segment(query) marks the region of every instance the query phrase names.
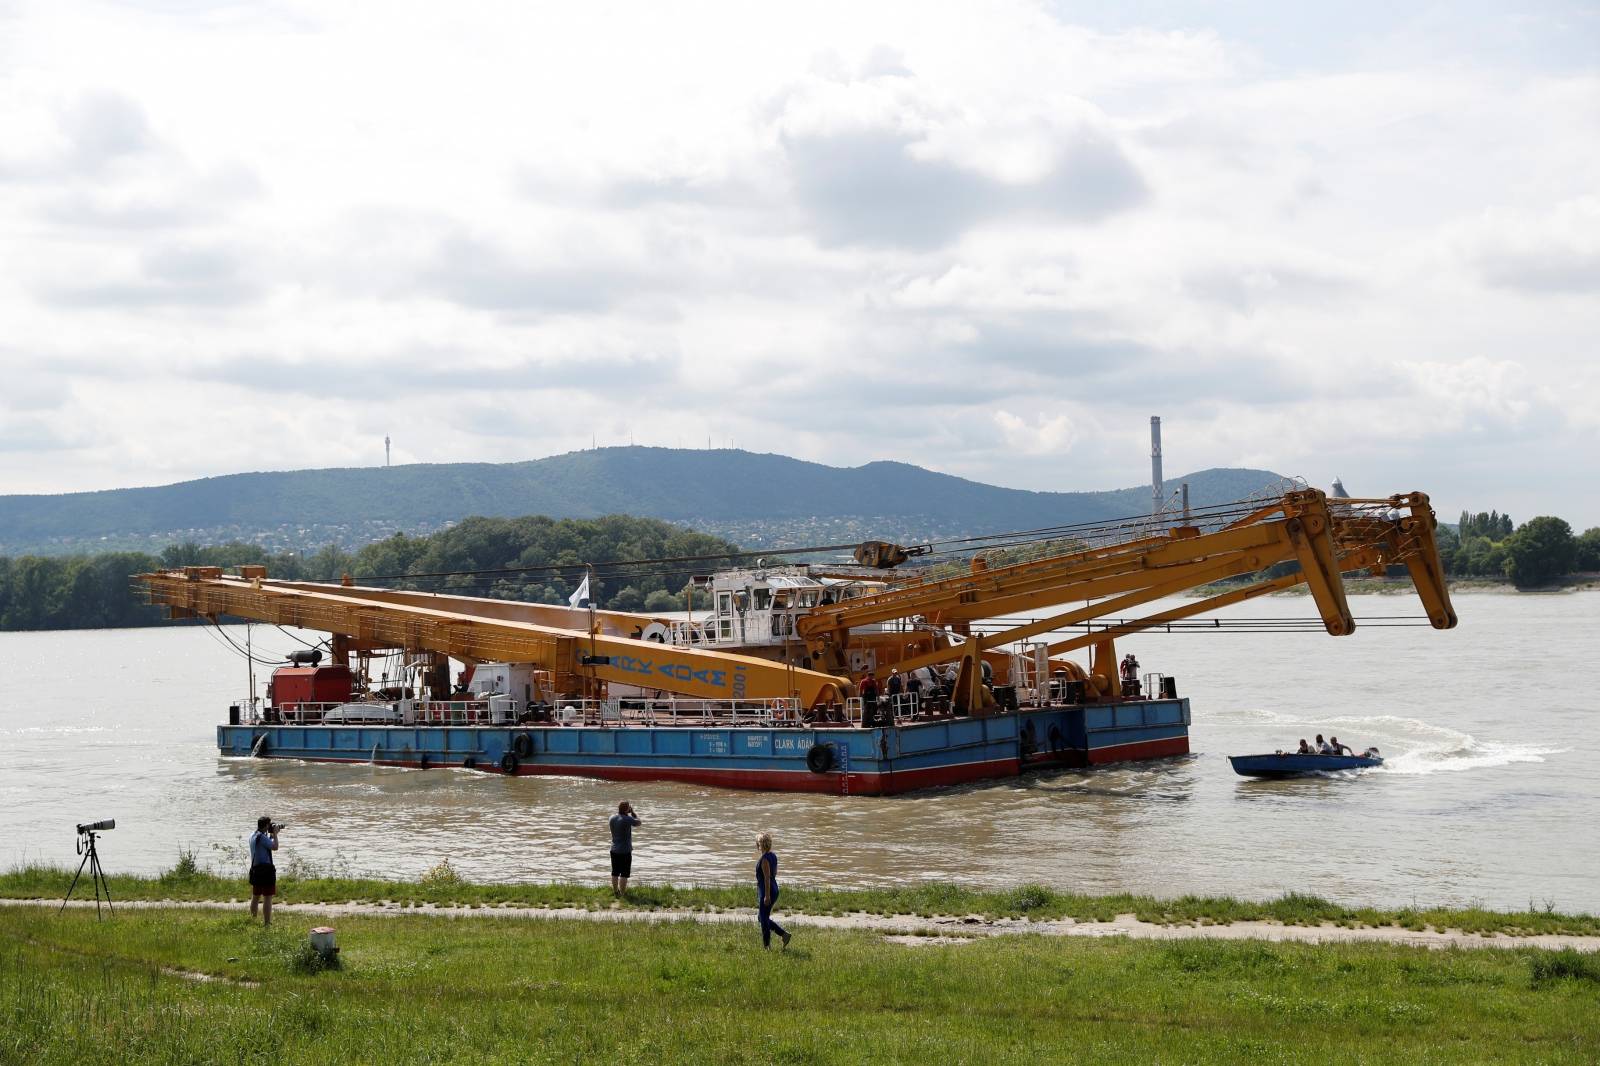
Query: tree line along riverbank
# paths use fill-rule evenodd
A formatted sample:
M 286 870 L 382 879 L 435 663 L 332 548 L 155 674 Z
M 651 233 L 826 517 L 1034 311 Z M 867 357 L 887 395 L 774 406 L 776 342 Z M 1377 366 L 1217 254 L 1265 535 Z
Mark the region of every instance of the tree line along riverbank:
M 104 1062 L 438 1063 L 615 1062 L 665 1063 L 1194 1062 L 1276 1061 L 1594 1062 L 1600 1052 L 1594 1009 L 1600 970 L 1593 955 L 1533 950 L 1430 951 L 1387 945 L 1000 937 L 887 939 L 865 930 L 798 929 L 788 950 L 762 951 L 753 925 L 461 919 L 418 914 L 336 918 L 340 953 L 331 967 L 306 947 L 306 916 L 281 913 L 266 931 L 244 914 L 172 906 L 95 917 L 91 909 L 0 906 L 0 1061 L 33 1064 Z
M 734 564 L 738 547 L 724 540 L 659 521 L 625 516 L 558 520 L 536 516 L 523 518 L 469 518 L 450 529 L 426 536 L 393 535 L 350 553 L 332 545 L 310 556 L 272 553 L 242 542 L 207 547 L 191 543 L 172 545 L 158 553 L 118 552 L 89 555 L 0 557 L 0 631 L 132 627 L 167 624 L 164 612 L 145 604 L 129 580 L 133 574 L 193 565 L 233 568 L 246 564 L 264 564 L 273 578 L 338 582 L 343 575 L 388 587 L 445 592 L 545 603 L 564 603 L 582 578 L 586 562 L 693 557 L 703 571 Z M 681 567 L 632 568 L 597 572 L 590 586 L 595 605 L 620 610 L 681 611 L 690 574 Z
M 332 545 L 312 555 L 274 554 L 252 544 L 173 544 L 159 553 L 115 552 L 88 555 L 0 557 L 0 631 L 135 627 L 168 624 L 162 611 L 144 604 L 129 582 L 132 574 L 191 565 L 222 566 L 265 564 L 271 576 L 292 580 L 337 581 L 347 573 L 357 581 L 396 587 L 546 603 L 563 603 L 579 582 L 586 562 L 694 557 L 696 573 L 739 563 L 733 543 L 656 520 L 617 515 L 598 519 L 468 518 L 453 528 L 425 536 L 395 535 L 349 552 Z M 1476 587 L 1501 583 L 1517 588 L 1559 587 L 1574 574 L 1600 572 L 1600 526 L 1575 535 L 1566 521 L 1545 515 L 1518 526 L 1499 513 L 1463 514 L 1456 528 L 1439 527 L 1440 558 L 1450 579 Z M 688 570 L 656 567 L 600 571 L 590 588 L 595 605 L 618 610 L 671 611 L 684 608 Z M 1384 584 L 1352 577 L 1352 591 L 1383 590 Z M 1004 550 L 993 553 L 1002 563 L 1008 556 Z

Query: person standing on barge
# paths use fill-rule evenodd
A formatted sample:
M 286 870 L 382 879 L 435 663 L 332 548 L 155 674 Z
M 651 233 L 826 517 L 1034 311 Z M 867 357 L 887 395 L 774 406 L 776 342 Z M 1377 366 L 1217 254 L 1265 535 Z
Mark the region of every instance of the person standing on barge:
M 756 868 L 756 879 L 758 891 L 758 917 L 764 948 L 770 949 L 771 934 L 775 933 L 780 937 L 782 946 L 786 950 L 792 936 L 772 919 L 771 912 L 778 898 L 779 890 L 777 879 L 778 857 L 772 849 L 772 840 L 769 833 L 763 832 L 757 839 L 758 857 Z
M 876 725 L 879 700 L 879 687 L 878 682 L 872 670 L 868 669 L 858 687 L 862 700 L 863 716 L 862 725 L 869 728 Z

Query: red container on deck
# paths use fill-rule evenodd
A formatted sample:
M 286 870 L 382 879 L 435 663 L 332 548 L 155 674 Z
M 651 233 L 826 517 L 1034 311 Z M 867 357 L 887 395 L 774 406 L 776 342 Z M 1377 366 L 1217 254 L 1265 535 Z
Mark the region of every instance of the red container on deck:
M 271 704 L 275 708 L 304 704 L 347 702 L 351 698 L 353 682 L 352 674 L 348 666 L 320 666 L 316 667 L 280 667 L 274 671 L 269 691 Z

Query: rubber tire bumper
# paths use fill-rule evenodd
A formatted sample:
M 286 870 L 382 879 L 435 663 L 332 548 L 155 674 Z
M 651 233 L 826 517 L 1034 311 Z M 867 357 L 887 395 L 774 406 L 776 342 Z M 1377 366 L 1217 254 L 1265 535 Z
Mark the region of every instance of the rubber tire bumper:
M 814 744 L 808 751 L 806 758 L 808 769 L 812 772 L 818 774 L 824 774 L 833 769 L 835 757 L 832 745 L 826 744 Z
M 499 764 L 502 772 L 509 775 L 515 775 L 519 766 L 519 760 L 516 753 L 508 751 L 502 757 Z
M 516 735 L 512 742 L 512 750 L 518 758 L 528 758 L 533 752 L 534 743 L 530 734 L 524 732 Z

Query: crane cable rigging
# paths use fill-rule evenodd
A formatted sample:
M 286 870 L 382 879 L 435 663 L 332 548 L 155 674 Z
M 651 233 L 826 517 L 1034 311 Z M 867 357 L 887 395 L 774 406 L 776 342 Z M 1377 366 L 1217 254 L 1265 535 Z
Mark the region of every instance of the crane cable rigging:
M 575 576 L 589 571 L 598 579 L 634 577 L 669 577 L 695 573 L 698 569 L 661 570 L 666 566 L 688 563 L 770 558 L 777 566 L 789 563 L 785 556 L 849 552 L 859 546 L 853 543 L 737 551 L 721 553 L 604 561 L 591 564 L 575 563 L 433 571 L 361 577 L 361 582 L 374 583 L 540 573 Z M 1008 548 L 1066 538 L 1103 541 L 1120 534 L 1150 533 L 1153 519 L 1148 515 L 1120 519 L 1087 521 L 1032 529 L 928 541 L 923 558 L 966 556 L 985 550 Z M 1198 525 L 1221 525 L 1225 520 L 1242 517 L 1259 508 L 1252 500 L 1190 508 L 1189 522 Z M 451 588 L 484 587 L 480 581 Z

